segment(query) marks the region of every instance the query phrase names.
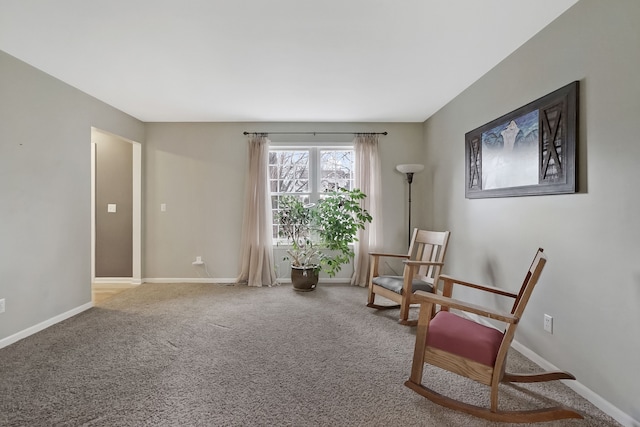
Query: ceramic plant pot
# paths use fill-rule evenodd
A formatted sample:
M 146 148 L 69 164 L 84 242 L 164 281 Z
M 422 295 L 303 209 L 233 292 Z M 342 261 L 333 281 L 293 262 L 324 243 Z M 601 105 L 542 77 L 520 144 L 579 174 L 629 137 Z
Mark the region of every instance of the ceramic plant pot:
M 302 292 L 315 290 L 318 283 L 319 273 L 319 269 L 317 266 L 297 267 L 291 266 L 291 280 L 293 285 L 293 289 L 297 291 L 302 291 Z

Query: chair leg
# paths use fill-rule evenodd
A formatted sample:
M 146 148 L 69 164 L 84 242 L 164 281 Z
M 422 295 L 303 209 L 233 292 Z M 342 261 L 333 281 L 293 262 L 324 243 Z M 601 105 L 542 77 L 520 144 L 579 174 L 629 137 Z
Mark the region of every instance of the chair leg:
M 370 307 L 374 305 L 375 298 L 375 294 L 371 285 L 370 283 L 368 290 L 368 301 L 367 306 L 371 306 Z
M 368 298 L 367 307 L 374 307 L 375 297 L 373 279 L 378 276 L 378 272 L 379 256 L 370 255 L 370 266 L 368 282 Z
M 405 296 L 402 300 L 400 307 L 400 323 L 404 325 L 417 324 L 417 322 L 409 322 L 408 319 L 410 304 L 410 299 L 406 297 Z
M 491 386 L 490 399 L 490 408 L 491 412 L 498 412 L 498 397 L 499 387 L 498 389 L 499 382 L 498 382 L 493 381 Z
M 417 385 L 421 385 L 423 376 L 424 364 L 424 356 L 427 339 L 428 326 L 430 319 L 430 313 L 432 304 L 428 303 L 420 307 L 418 323 L 416 331 L 416 339 L 415 344 L 410 378 L 409 381 Z

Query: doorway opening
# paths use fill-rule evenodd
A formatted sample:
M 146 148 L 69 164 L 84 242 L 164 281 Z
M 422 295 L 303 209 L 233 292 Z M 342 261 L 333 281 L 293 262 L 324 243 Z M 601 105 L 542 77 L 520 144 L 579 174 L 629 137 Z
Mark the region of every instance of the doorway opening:
M 137 285 L 142 283 L 141 258 L 141 204 L 142 192 L 141 188 L 142 152 L 141 143 L 92 127 L 91 132 L 91 274 L 92 284 L 130 284 Z M 105 172 L 126 177 L 124 181 L 119 179 L 115 189 L 105 190 L 104 186 L 98 185 L 99 177 Z M 131 147 L 126 158 L 120 159 L 115 151 L 104 151 L 104 147 L 119 146 Z M 114 230 L 128 230 L 125 235 L 109 231 L 109 226 Z M 102 157 L 108 157 L 111 162 L 102 162 L 98 153 L 103 153 Z M 120 173 L 116 170 L 108 170 L 124 166 L 127 170 Z M 126 195 L 125 199 L 116 200 L 119 194 Z M 126 257 L 122 261 L 122 253 Z

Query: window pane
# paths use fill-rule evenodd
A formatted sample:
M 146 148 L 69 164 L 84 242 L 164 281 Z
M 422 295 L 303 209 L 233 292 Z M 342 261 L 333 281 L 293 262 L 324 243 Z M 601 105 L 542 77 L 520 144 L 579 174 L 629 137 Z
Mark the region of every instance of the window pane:
M 308 182 L 309 172 L 309 152 L 305 150 L 275 150 L 270 152 L 269 157 L 269 170 L 272 192 L 282 193 L 309 192 Z
M 327 192 L 336 191 L 341 188 L 352 190 L 354 187 L 354 150 L 321 150 L 320 155 L 320 167 L 321 173 L 320 192 Z
M 282 194 L 289 194 L 309 193 L 310 189 L 309 184 L 309 150 L 272 150 L 269 154 L 269 168 L 270 190 L 272 195 L 273 239 L 279 239 L 279 225 L 277 221 L 277 215 L 279 208 L 279 200 Z M 308 194 L 299 196 L 308 203 L 309 198 Z
M 280 238 L 279 233 L 279 224 L 277 219 L 279 210 L 279 202 L 282 195 L 275 195 L 273 193 L 271 197 L 272 201 L 272 206 L 273 234 L 273 238 L 276 239 Z M 305 204 L 308 204 L 310 201 L 310 194 L 301 194 L 296 196 Z

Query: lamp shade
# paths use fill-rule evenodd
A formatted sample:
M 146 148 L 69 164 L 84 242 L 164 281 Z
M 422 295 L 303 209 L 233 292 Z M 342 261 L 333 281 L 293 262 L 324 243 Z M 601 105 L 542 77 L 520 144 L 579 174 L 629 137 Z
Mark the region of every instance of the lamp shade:
M 420 172 L 424 169 L 424 165 L 420 164 L 401 164 L 396 166 L 396 168 L 399 172 L 404 173 L 416 173 Z

